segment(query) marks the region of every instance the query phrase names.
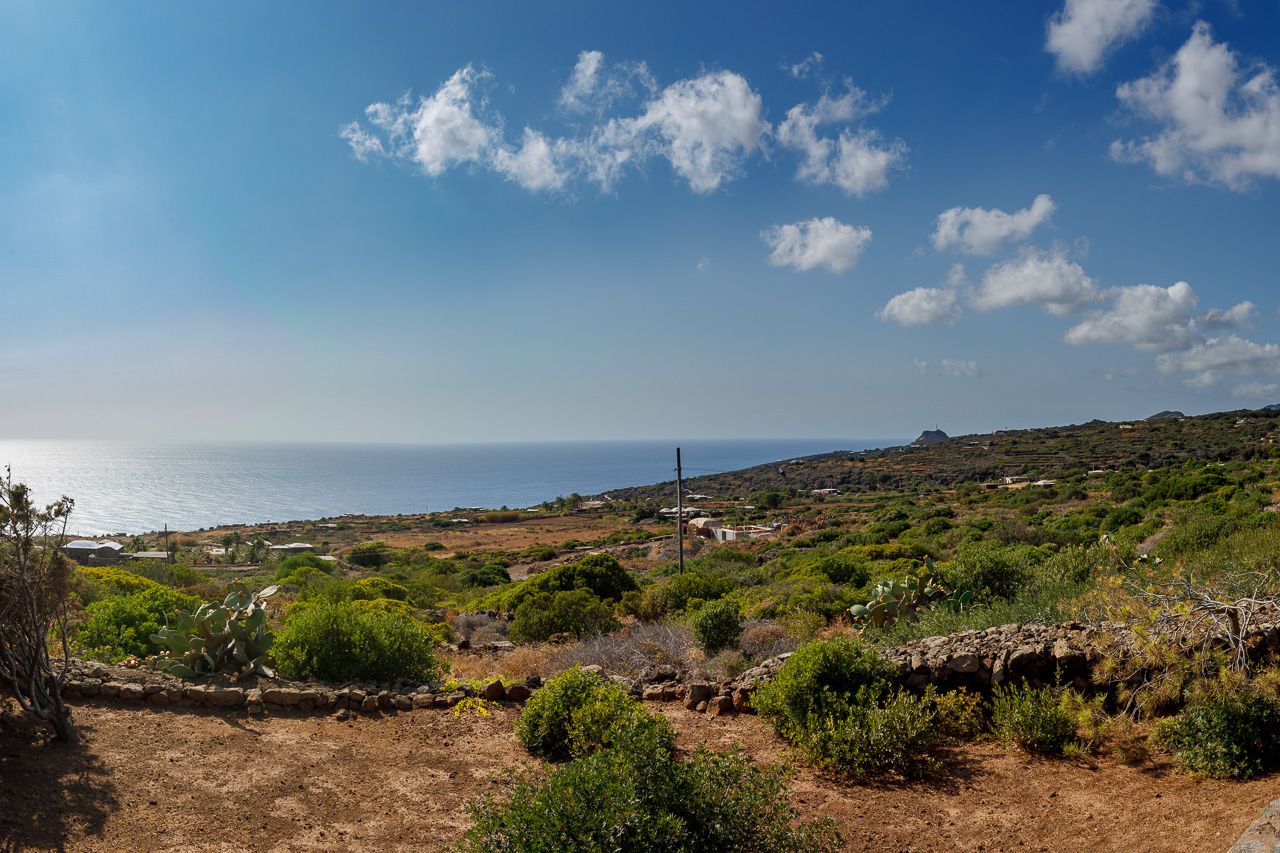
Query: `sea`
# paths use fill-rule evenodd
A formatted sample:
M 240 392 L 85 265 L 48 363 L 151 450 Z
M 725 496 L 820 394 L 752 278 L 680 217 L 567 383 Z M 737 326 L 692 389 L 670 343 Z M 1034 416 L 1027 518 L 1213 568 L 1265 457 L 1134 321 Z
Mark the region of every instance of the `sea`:
M 143 533 L 164 529 L 190 531 L 224 525 L 321 519 L 354 512 L 372 515 L 413 514 L 469 507 L 524 509 L 561 496 L 601 494 L 613 489 L 659 483 L 675 478 L 676 448 L 680 445 L 684 477 L 718 473 L 833 451 L 852 451 L 906 444 L 906 440 L 764 439 L 760 440 L 611 441 L 447 444 L 276 443 L 254 442 L 144 442 L 72 440 L 0 440 L 0 465 L 9 465 L 14 482 L 27 483 L 36 499 L 45 504 L 66 494 L 75 501 L 68 530 L 77 537 Z

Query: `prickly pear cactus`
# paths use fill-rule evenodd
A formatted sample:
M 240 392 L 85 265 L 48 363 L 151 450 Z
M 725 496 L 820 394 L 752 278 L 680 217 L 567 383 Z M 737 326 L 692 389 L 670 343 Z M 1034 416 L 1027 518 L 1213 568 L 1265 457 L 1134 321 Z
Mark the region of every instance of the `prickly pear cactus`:
M 918 621 L 918 611 L 938 606 L 957 611 L 968 605 L 972 599 L 972 592 L 949 593 L 938 585 L 938 576 L 935 564 L 927 559 L 923 570 L 916 570 L 901 583 L 894 580 L 881 581 L 873 588 L 871 600 L 865 605 L 853 605 L 849 611 L 856 624 L 886 629 L 901 619 L 911 622 Z
M 275 593 L 279 587 L 274 585 L 252 594 L 242 581 L 233 581 L 227 588 L 227 595 L 221 604 L 205 603 L 191 613 L 178 611 L 173 624 L 152 635 L 151 640 L 165 649 L 153 662 L 156 668 L 184 679 L 217 672 L 230 673 L 237 679 L 252 674 L 274 676 L 274 660 L 268 652 L 274 638 L 266 628 L 265 599 Z

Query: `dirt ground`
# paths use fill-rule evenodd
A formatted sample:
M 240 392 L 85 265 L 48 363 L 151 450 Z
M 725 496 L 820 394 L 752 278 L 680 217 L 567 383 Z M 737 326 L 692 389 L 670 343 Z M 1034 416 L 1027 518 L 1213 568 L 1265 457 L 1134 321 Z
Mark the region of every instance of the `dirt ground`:
M 501 708 L 488 717 L 434 710 L 339 721 L 332 716 L 284 714 L 250 719 L 243 714 L 84 703 L 74 710 L 86 742 L 72 749 L 53 743 L 33 721 L 9 713 L 0 725 L 0 851 L 55 851 L 444 851 L 467 827 L 466 802 L 487 788 L 489 773 L 528 758 L 513 736 L 514 708 Z M 851 851 L 1208 851 L 1223 853 L 1276 795 L 1280 774 L 1246 782 L 1194 781 L 1170 771 L 1166 756 L 1145 767 L 1034 757 L 987 742 L 941 750 L 947 771 L 930 780 L 853 784 L 801 769 L 793 785 L 793 801 L 805 816 L 830 815 L 838 821 Z M 785 745 L 755 716 L 708 718 L 671 704 L 659 707 L 675 721 L 684 749 L 706 740 L 715 749 L 739 742 L 761 761 L 785 757 Z

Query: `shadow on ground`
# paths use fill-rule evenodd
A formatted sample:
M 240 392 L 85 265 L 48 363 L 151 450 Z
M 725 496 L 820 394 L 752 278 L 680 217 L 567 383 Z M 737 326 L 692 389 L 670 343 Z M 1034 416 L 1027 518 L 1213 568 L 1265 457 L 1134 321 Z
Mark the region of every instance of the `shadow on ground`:
M 80 729 L 86 740 L 73 747 L 58 743 L 39 721 L 24 715 L 5 714 L 0 719 L 0 850 L 4 853 L 39 850 L 66 850 L 68 836 L 79 837 L 101 834 L 109 816 L 119 808 L 117 793 L 108 769 L 93 751 L 92 729 Z

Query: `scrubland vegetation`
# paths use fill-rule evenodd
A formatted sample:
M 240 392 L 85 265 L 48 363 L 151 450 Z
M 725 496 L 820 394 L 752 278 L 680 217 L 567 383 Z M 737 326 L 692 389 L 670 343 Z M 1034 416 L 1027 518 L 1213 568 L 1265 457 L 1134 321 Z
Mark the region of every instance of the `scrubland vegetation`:
M 651 666 L 670 666 L 707 680 L 726 680 L 782 652 L 795 652 L 751 703 L 805 762 L 846 778 L 937 773 L 936 744 L 987 737 L 1041 754 L 1109 754 L 1140 763 L 1154 750 L 1170 750 L 1187 773 L 1238 778 L 1272 770 L 1280 760 L 1280 672 L 1256 628 L 1280 619 L 1280 525 L 1274 492 L 1280 479 L 1274 419 L 1251 418 L 1248 453 L 1221 436 L 1233 422 L 1211 415 L 1193 428 L 1154 424 L 1166 446 L 1140 451 L 1160 468 L 1131 457 L 1098 470 L 1090 446 L 1010 472 L 1053 484 L 987 487 L 974 478 L 940 485 L 935 474 L 889 488 L 878 480 L 841 497 L 812 496 L 795 487 L 720 499 L 709 506 L 726 519 L 779 522 L 777 535 L 724 545 L 692 539 L 680 574 L 672 541 L 654 537 L 655 502 L 608 503 L 609 528 L 586 555 L 577 541 L 449 552 L 434 542 L 398 548 L 376 539 L 347 545 L 336 562 L 307 554 L 262 562 L 240 579 L 246 588 L 279 587 L 265 606 L 265 644 L 280 675 L 296 679 L 388 681 L 458 677 L 558 675 L 525 709 L 517 734 L 532 754 L 567 763 L 510 773 L 502 782 L 503 796 L 479 800 L 462 850 L 525 849 L 544 827 L 579 827 L 583 846 L 607 827 L 638 850 L 660 836 L 670 849 L 834 849 L 835 830 L 823 823 L 797 826 L 786 799 L 787 770 L 702 751 L 676 761 L 670 727 L 618 688 L 575 667 L 595 663 L 611 674 L 634 677 Z M 1018 623 L 1059 623 L 1074 620 L 1129 629 L 1099 636 L 1105 658 L 1092 684 L 1003 685 L 986 694 L 905 690 L 878 652 L 919 638 Z M 77 569 L 68 581 L 72 651 L 107 662 L 138 662 L 174 654 L 155 639 L 178 615 L 224 599 L 228 575 L 181 562 L 137 561 Z M 527 516 L 503 510 L 485 515 L 486 526 L 524 523 Z M 1003 438 L 1033 445 L 1043 430 Z M 470 645 L 478 653 L 460 656 L 446 644 Z M 1217 447 L 1226 460 L 1194 455 Z

